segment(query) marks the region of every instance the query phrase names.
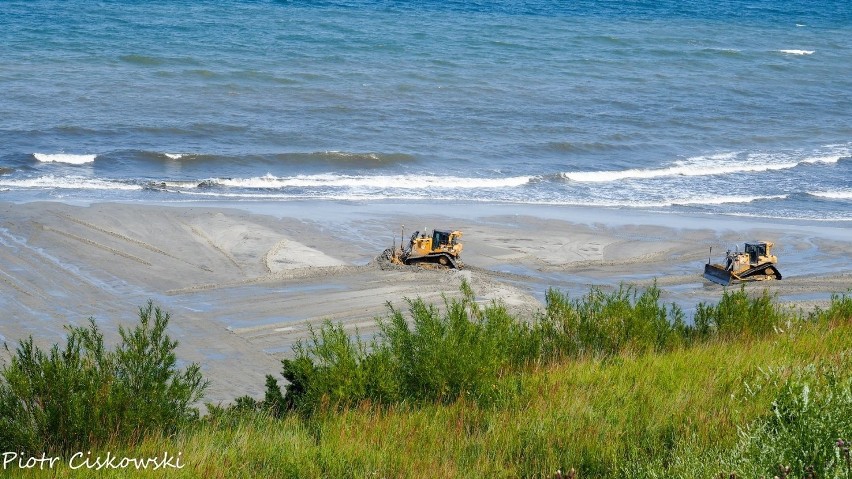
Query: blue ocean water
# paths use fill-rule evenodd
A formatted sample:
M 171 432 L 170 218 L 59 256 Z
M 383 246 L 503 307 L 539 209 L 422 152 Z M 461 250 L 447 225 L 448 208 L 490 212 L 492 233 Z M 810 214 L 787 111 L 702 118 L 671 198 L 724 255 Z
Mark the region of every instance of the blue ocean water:
M 372 202 L 411 200 L 578 205 L 659 211 L 852 221 L 852 1 L 580 1 L 241 1 L 0 1 L 0 200 L 239 201 L 286 201 L 305 198 Z

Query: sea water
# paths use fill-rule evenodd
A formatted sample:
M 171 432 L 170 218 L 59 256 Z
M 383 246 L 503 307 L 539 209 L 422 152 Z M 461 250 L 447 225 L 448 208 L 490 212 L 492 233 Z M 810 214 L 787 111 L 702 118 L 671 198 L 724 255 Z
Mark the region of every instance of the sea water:
M 663 212 L 852 222 L 852 2 L 675 0 L 597 1 L 239 1 L 0 1 L 0 201 L 50 200 L 187 202 L 328 200 L 370 203 L 402 201 L 566 205 Z

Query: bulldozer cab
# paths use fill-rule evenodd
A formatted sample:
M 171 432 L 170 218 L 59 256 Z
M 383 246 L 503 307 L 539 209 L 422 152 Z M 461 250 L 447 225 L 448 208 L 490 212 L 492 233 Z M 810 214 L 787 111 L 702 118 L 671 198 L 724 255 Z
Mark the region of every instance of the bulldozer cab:
M 442 246 L 449 245 L 450 241 L 451 233 L 450 231 L 444 231 L 434 230 L 432 240 L 432 249 L 434 250 L 438 249 Z
M 744 250 L 749 256 L 749 263 L 756 264 L 762 261 L 770 256 L 771 252 L 772 243 L 760 241 L 747 243 L 746 242 Z

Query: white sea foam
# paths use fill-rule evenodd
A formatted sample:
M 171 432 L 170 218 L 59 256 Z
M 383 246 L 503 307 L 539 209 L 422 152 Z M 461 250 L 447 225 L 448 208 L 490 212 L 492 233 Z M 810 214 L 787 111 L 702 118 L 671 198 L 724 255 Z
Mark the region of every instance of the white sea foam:
M 846 155 L 840 154 L 842 155 L 836 155 L 818 156 L 807 158 L 800 163 L 804 163 L 813 164 L 818 163 L 833 164 L 839 162 L 839 160 Z
M 332 156 L 343 158 L 366 157 L 375 160 L 379 159 L 378 155 L 374 153 L 362 154 L 349 152 L 345 152 L 336 150 L 329 150 L 324 152 L 325 155 Z
M 737 203 L 749 203 L 761 200 L 785 199 L 789 196 L 786 195 L 770 195 L 766 196 L 722 196 L 699 198 L 692 198 L 671 200 L 670 205 L 680 205 L 684 206 L 695 205 L 715 205 Z
M 262 177 L 225 179 L 212 179 L 205 181 L 205 183 L 231 187 L 248 188 L 318 187 L 378 188 L 385 189 L 409 189 L 440 188 L 453 189 L 502 188 L 522 186 L 532 179 L 528 176 L 503 178 L 471 178 L 444 176 L 392 175 L 364 176 L 357 176 L 326 174 L 312 175 L 301 175 L 290 177 L 279 177 L 268 174 Z
M 368 201 L 406 200 L 413 201 L 425 200 L 436 201 L 456 201 L 516 204 L 578 206 L 629 208 L 669 208 L 673 206 L 688 206 L 734 204 L 743 204 L 763 200 L 785 200 L 788 195 L 756 196 L 731 196 L 679 197 L 657 201 L 639 201 L 631 199 L 611 200 L 581 198 L 559 199 L 525 198 L 479 198 L 461 197 L 450 194 L 439 195 L 424 193 L 409 192 L 396 194 L 376 191 L 356 192 L 350 190 L 318 193 L 297 193 L 293 194 L 261 191 L 250 192 L 189 190 L 165 190 L 174 193 L 199 197 L 250 200 L 306 200 Z
M 628 200 L 622 202 L 616 201 L 602 201 L 578 202 L 573 204 L 582 205 L 617 207 L 648 208 L 666 208 L 674 206 L 691 206 L 710 205 L 733 204 L 745 204 L 761 200 L 786 199 L 788 195 L 769 195 L 767 196 L 717 196 L 674 198 L 653 202 L 644 202 Z
M 451 201 L 460 199 L 449 197 L 436 197 L 432 195 L 422 194 L 389 195 L 384 193 L 354 193 L 350 192 L 342 193 L 316 194 L 296 194 L 257 192 L 245 193 L 202 191 L 194 190 L 165 190 L 169 192 L 198 197 L 223 198 L 242 200 L 322 200 L 345 201 L 373 201 L 396 200 L 409 200 L 413 201 L 424 200 L 440 201 L 445 200 Z M 479 201 L 476 199 L 469 199 L 465 198 L 464 201 Z
M 164 154 L 167 158 L 175 160 L 180 159 L 185 155 L 182 154 L 164 153 Z
M 150 185 L 156 187 L 179 188 L 194 188 L 198 186 L 200 182 L 198 181 L 165 181 L 163 182 L 151 182 Z
M 783 50 L 778 50 L 780 53 L 792 55 L 811 55 L 816 52 L 813 50 L 809 50 L 789 49 L 781 49 Z
M 537 200 L 533 199 L 525 200 L 482 198 L 460 198 L 447 195 L 442 195 L 409 193 L 396 195 L 383 192 L 363 193 L 354 193 L 350 191 L 321 194 L 296 194 L 257 192 L 245 193 L 189 190 L 166 190 L 170 192 L 197 197 L 222 198 L 249 200 L 268 200 L 272 199 L 287 200 L 323 200 L 346 201 L 382 201 L 395 200 L 418 201 L 424 200 L 435 201 L 456 201 L 488 203 L 517 204 L 546 205 L 581 206 L 620 207 L 628 206 L 635 207 L 656 207 L 671 206 L 671 203 L 652 203 L 628 204 L 615 201 L 611 202 L 604 201 L 594 202 L 583 200 Z
M 548 205 L 561 206 L 582 206 L 616 208 L 669 208 L 673 206 L 687 206 L 733 204 L 746 204 L 754 201 L 774 199 L 785 199 L 788 195 L 776 195 L 774 196 L 713 196 L 702 198 L 679 198 L 656 201 L 612 200 L 600 200 L 580 198 L 576 199 L 557 199 L 551 200 L 545 199 L 513 200 L 502 200 L 503 203 L 512 204 Z M 465 201 L 472 201 L 493 202 L 493 199 L 475 199 L 471 200 L 465 199 Z M 429 198 L 440 200 L 452 200 L 455 198 Z
M 108 190 L 141 190 L 142 186 L 95 178 L 90 178 L 79 176 L 61 176 L 47 175 L 34 178 L 10 180 L 0 180 L 0 185 L 19 189 L 28 188 L 51 189 L 85 189 Z
M 795 212 L 791 212 L 783 215 L 771 215 L 763 214 L 759 217 L 762 219 L 772 219 L 789 220 L 793 219 L 820 222 L 852 222 L 852 218 L 823 213 L 810 212 L 811 215 L 818 214 L 822 214 L 822 216 L 810 216 Z M 725 215 L 740 217 L 749 217 L 754 218 L 754 213 L 738 212 L 729 212 Z
M 32 153 L 36 160 L 47 163 L 51 162 L 60 163 L 75 164 L 79 165 L 94 162 L 97 155 L 87 154 L 83 155 L 77 154 L 55 153 L 57 154 Z
M 773 195 L 769 196 L 718 196 L 673 198 L 656 201 L 650 201 L 577 199 L 555 200 L 539 200 L 521 201 L 516 203 L 531 204 L 575 206 L 592 206 L 610 208 L 669 208 L 673 206 L 689 206 L 735 204 L 747 204 L 755 201 L 770 200 L 781 200 L 786 199 L 788 195 Z
M 798 162 L 771 163 L 745 162 L 710 161 L 700 162 L 693 160 L 677 161 L 670 167 L 658 169 L 632 169 L 616 171 L 568 172 L 561 173 L 561 177 L 580 182 L 608 182 L 626 179 L 635 179 L 665 177 L 670 176 L 702 176 L 717 175 L 746 172 L 758 172 L 788 169 L 797 166 Z
M 809 195 L 820 197 L 832 199 L 852 199 L 852 190 L 841 190 L 839 191 L 832 191 L 812 192 L 808 192 Z
M 651 169 L 634 169 L 611 171 L 567 172 L 559 173 L 563 178 L 580 182 L 610 182 L 628 179 L 642 179 L 673 176 L 705 176 L 770 171 L 790 169 L 804 164 L 834 164 L 850 154 L 849 148 L 844 145 L 834 145 L 831 152 L 818 154 L 798 161 L 793 161 L 790 155 L 750 154 L 746 159 L 741 158 L 735 153 L 729 153 L 705 157 L 697 157 L 674 162 L 670 167 Z

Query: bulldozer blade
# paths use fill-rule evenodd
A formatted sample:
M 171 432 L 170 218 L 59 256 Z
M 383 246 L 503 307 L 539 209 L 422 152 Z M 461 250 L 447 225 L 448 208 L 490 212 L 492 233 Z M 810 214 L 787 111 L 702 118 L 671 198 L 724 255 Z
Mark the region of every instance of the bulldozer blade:
M 720 266 L 711 264 L 705 264 L 704 278 L 721 285 L 726 286 L 738 282 L 739 278 L 735 275 Z

